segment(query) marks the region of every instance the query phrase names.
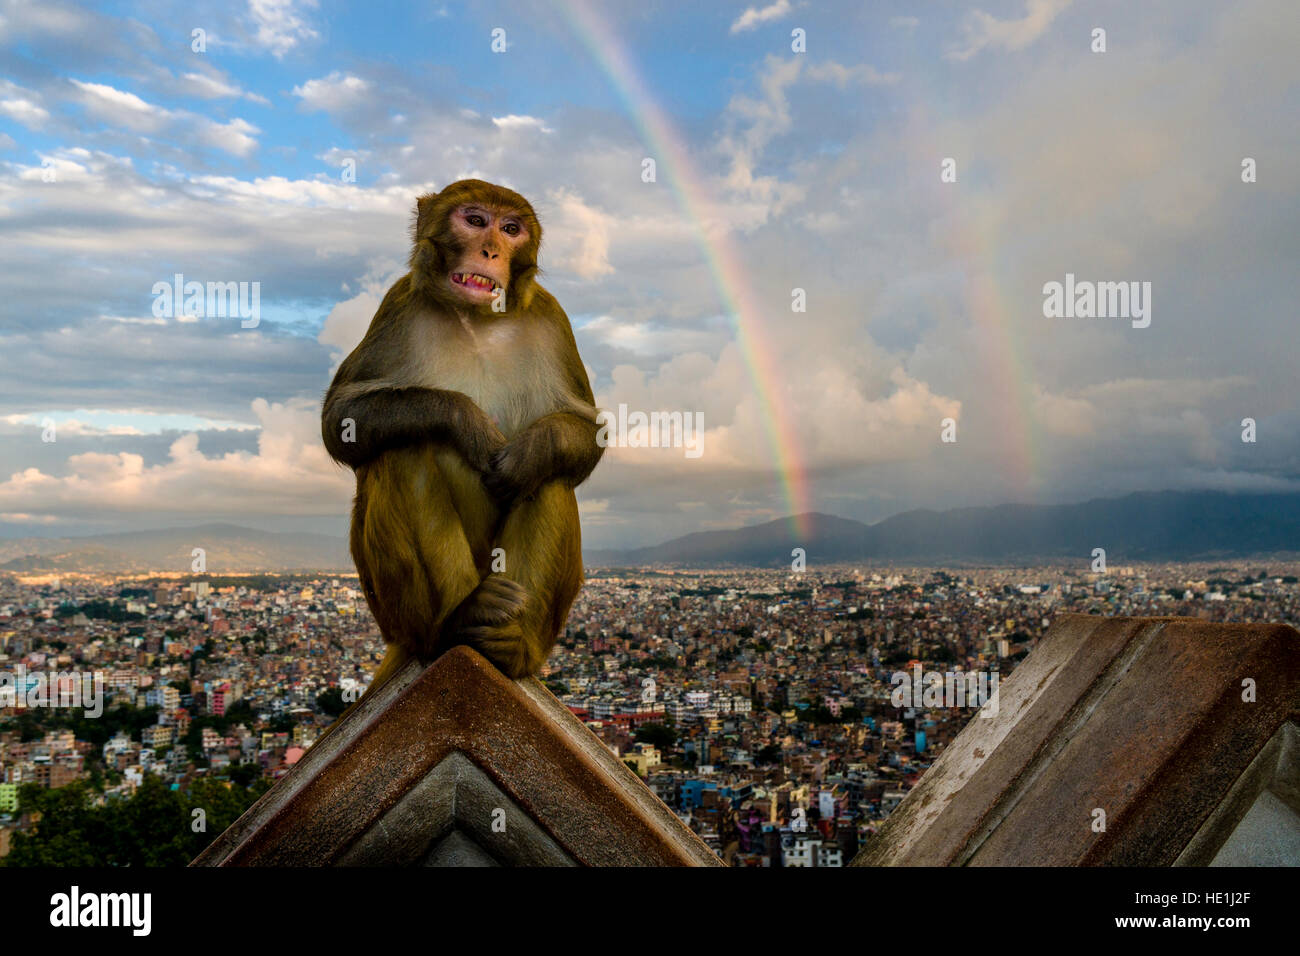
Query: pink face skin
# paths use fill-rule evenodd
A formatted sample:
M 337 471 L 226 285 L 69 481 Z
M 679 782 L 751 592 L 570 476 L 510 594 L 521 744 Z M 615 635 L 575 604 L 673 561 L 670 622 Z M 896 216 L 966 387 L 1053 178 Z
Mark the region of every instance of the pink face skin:
M 455 209 L 451 217 L 451 226 L 463 249 L 461 258 L 447 278 L 453 291 L 467 301 L 479 305 L 492 300 L 500 289 L 505 289 L 509 282 L 511 260 L 518 249 L 528 242 L 528 232 L 522 218 L 512 211 L 467 203 Z

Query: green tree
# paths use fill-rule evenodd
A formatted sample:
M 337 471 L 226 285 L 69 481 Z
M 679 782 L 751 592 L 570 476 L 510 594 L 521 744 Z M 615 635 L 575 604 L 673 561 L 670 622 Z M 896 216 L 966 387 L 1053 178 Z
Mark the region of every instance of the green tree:
M 95 805 L 95 791 L 85 780 L 51 791 L 29 784 L 20 789 L 20 812 L 38 815 L 32 831 L 15 834 L 10 854 L 0 862 L 9 867 L 38 866 L 183 866 L 188 864 L 270 787 L 269 781 L 259 778 L 248 788 L 205 777 L 194 782 L 188 791 L 174 790 L 155 776 L 148 775 L 130 798 Z M 196 833 L 197 820 L 203 820 L 202 829 Z
M 238 786 L 247 788 L 256 783 L 263 775 L 262 767 L 254 763 L 239 763 L 229 767 L 227 773 L 230 780 Z
M 316 697 L 316 705 L 323 712 L 329 716 L 334 717 L 341 715 L 348 705 L 343 699 L 341 687 L 330 687 Z
M 635 733 L 635 741 L 651 744 L 661 751 L 666 753 L 676 745 L 677 735 L 674 729 L 663 724 L 657 723 L 647 723 L 638 728 Z

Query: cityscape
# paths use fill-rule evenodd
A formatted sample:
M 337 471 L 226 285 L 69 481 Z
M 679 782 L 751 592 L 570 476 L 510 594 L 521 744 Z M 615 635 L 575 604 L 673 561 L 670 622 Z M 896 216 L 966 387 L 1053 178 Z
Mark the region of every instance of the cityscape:
M 1062 613 L 1194 617 L 1210 621 L 1299 623 L 1300 560 L 1262 559 L 1116 566 L 1094 572 L 1088 562 L 1027 567 L 835 566 L 798 571 L 593 568 L 539 679 L 729 866 L 843 867 L 983 705 L 997 707 L 996 689 Z M 0 577 L 0 864 L 131 863 L 183 864 L 296 764 L 367 684 L 383 656 L 383 642 L 352 575 L 331 572 L 247 575 L 9 574 Z M 147 818 L 158 856 L 131 858 L 150 842 L 133 830 L 133 848 L 115 850 L 87 836 L 90 828 L 140 827 Z

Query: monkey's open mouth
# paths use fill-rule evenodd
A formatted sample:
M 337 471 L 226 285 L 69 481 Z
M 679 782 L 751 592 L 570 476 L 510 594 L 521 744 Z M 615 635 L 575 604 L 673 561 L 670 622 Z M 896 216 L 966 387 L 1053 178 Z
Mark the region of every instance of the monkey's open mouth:
M 491 278 L 479 274 L 469 273 L 452 273 L 451 278 L 454 283 L 472 289 L 487 292 L 495 292 L 498 287 L 497 283 Z

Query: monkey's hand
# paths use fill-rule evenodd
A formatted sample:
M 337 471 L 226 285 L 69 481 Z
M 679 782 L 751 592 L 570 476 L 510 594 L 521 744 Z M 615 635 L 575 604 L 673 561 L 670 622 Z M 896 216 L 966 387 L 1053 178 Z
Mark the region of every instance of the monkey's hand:
M 557 412 L 543 417 L 505 443 L 493 457 L 491 470 L 484 477 L 486 487 L 502 508 L 507 510 L 514 502 L 532 497 L 541 485 L 550 480 L 563 479 L 574 487 L 588 476 L 604 451 L 595 442 L 596 424 L 570 412 Z
M 527 639 L 522 623 L 528 592 L 522 585 L 499 574 L 490 574 L 468 595 L 447 620 L 444 630 L 455 643 L 467 644 L 477 650 L 509 677 L 516 680 L 533 673 L 545 657 L 545 651 L 535 642 Z
M 484 474 L 484 484 L 489 493 L 505 511 L 515 502 L 531 498 L 548 476 L 544 470 L 544 458 L 536 439 L 523 440 L 526 432 L 517 436 L 495 452 L 492 458 L 491 466 Z
M 451 444 L 472 468 L 484 474 L 492 470 L 494 457 L 506 443 L 504 435 L 482 409 L 463 393 L 418 387 L 393 387 L 337 386 L 337 380 L 327 396 L 322 421 L 322 436 L 327 450 L 336 460 L 355 468 L 372 460 L 389 448 L 430 440 Z
M 455 444 L 468 465 L 485 476 L 485 481 L 495 470 L 495 462 L 507 444 L 507 440 L 495 422 L 473 402 L 468 402 L 468 408 L 464 412 L 458 429 L 452 433 Z

